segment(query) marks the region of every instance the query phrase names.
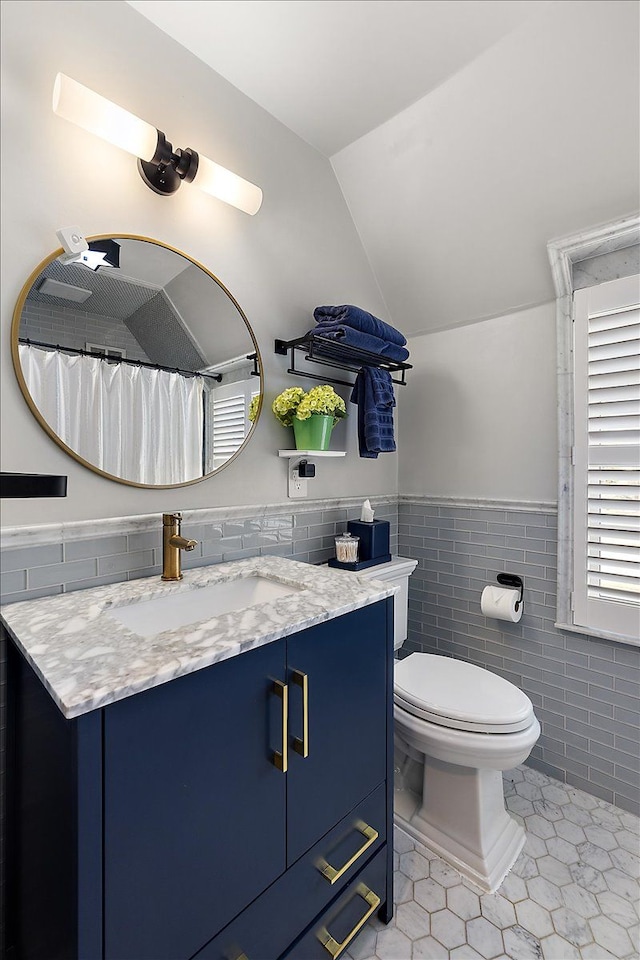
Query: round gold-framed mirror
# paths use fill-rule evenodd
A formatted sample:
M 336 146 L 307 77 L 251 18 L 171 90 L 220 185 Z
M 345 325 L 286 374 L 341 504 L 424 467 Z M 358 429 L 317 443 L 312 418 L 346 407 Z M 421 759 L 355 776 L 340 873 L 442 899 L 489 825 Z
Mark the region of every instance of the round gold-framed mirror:
M 58 445 L 83 466 L 115 482 L 146 488 L 169 488 L 197 483 L 212 476 L 242 453 L 259 417 L 263 394 L 261 358 L 256 338 L 242 309 L 224 284 L 207 268 L 183 252 L 160 241 L 131 234 L 88 236 L 89 249 L 73 258 L 59 248 L 39 264 L 23 286 L 12 319 L 11 344 L 14 369 L 25 400 L 40 425 Z

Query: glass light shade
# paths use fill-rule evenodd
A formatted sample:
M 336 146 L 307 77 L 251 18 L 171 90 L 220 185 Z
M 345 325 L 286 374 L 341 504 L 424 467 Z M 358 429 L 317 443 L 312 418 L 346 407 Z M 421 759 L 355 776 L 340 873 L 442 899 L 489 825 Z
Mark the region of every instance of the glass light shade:
M 251 215 L 257 213 L 260 208 L 263 197 L 262 190 L 254 184 L 242 178 L 220 165 L 200 154 L 197 173 L 193 184 L 218 199 L 230 204 Z
M 53 96 L 53 109 L 56 114 L 137 157 L 146 160 L 151 160 L 155 153 L 158 140 L 158 133 L 156 128 L 142 120 L 64 74 L 58 73 L 55 80 Z

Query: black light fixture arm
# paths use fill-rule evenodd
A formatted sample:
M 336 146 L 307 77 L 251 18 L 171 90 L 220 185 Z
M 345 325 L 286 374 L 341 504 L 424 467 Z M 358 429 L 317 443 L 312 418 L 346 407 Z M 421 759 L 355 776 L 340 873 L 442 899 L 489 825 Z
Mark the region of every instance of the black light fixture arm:
M 199 159 L 198 153 L 191 148 L 179 149 L 174 152 L 173 147 L 162 131 L 157 130 L 158 138 L 155 153 L 149 162 L 138 158 L 138 169 L 143 180 L 156 194 L 167 196 L 171 195 L 177 191 L 182 181 L 192 182 L 197 174 Z

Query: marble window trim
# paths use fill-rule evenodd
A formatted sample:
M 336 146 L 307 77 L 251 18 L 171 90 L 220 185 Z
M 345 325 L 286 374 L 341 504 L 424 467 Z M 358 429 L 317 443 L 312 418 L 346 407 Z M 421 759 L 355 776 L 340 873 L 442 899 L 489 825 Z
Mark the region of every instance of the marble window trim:
M 553 626 L 558 630 L 572 632 L 584 636 L 600 639 L 608 640 L 622 644 L 626 646 L 637 646 L 628 636 L 616 634 L 612 632 L 599 630 L 592 628 L 582 627 L 571 623 L 567 623 L 556 621 Z M 558 586 L 558 607 L 560 604 L 560 586 Z
M 573 265 L 572 271 L 574 291 L 598 284 L 607 278 L 609 274 L 611 279 L 640 273 L 640 244 L 636 243 L 631 246 L 607 253 L 599 252 L 596 256 L 577 261 Z
M 572 451 L 574 440 L 573 312 L 574 266 L 583 261 L 590 260 L 635 246 L 639 243 L 640 216 L 634 214 L 564 238 L 551 240 L 547 246 L 556 295 L 557 377 L 558 387 L 558 559 L 556 628 L 596 637 L 618 643 L 629 644 L 629 639 L 608 631 L 598 631 L 591 628 L 574 624 L 571 606 L 571 594 L 573 589 L 574 539 L 573 521 L 575 496 Z M 597 274 L 591 271 L 594 283 L 612 279 L 608 275 L 597 278 Z

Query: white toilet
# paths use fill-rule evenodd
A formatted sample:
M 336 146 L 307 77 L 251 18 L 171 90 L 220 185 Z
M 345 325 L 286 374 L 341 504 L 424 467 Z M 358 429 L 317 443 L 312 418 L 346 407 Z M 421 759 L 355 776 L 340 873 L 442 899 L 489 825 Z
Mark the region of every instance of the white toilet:
M 495 892 L 516 859 L 525 843 L 525 831 L 505 810 L 501 772 L 516 766 L 526 760 L 541 732 L 529 698 L 510 682 L 480 667 L 447 657 L 416 652 L 396 662 L 394 692 L 396 760 L 395 819 L 403 829 L 458 869 L 465 876 L 486 891 Z M 399 583 L 401 590 L 396 596 L 394 649 L 399 650 L 407 636 L 408 579 L 418 562 L 398 557 L 388 563 L 359 572 L 361 576 Z

